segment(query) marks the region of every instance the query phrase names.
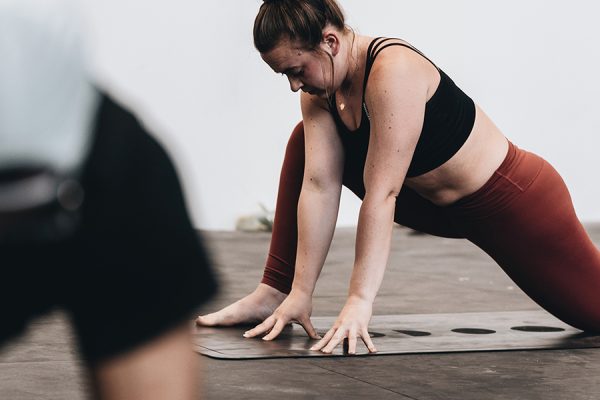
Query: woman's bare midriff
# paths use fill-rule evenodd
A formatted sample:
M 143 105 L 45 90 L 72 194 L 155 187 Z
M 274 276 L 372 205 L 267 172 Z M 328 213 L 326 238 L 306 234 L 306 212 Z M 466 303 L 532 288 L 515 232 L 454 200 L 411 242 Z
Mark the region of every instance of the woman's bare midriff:
M 425 198 L 437 205 L 442 206 L 450 205 L 461 198 L 474 192 L 483 186 L 505 159 L 508 149 L 508 142 L 506 138 L 479 106 L 476 106 L 476 117 L 473 129 L 468 139 L 457 153 L 449 160 L 438 168 L 419 176 L 405 179 L 404 183 Z

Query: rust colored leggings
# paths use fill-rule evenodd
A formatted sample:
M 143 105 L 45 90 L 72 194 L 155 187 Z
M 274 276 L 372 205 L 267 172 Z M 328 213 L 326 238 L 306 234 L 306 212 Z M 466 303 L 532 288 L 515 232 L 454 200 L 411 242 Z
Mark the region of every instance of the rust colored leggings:
M 546 310 L 565 322 L 582 330 L 600 332 L 600 251 L 591 240 L 575 214 L 571 198 L 563 180 L 550 164 L 535 154 L 522 150 L 509 143 L 509 150 L 504 161 L 482 188 L 448 206 L 437 206 L 407 187 L 403 187 L 397 199 L 395 213 L 395 222 L 407 227 L 437 236 L 453 238 L 466 238 L 491 256 L 520 288 Z M 297 240 L 297 208 L 302 182 L 304 166 L 304 130 L 301 122 L 295 128 L 288 143 L 281 174 L 271 244 L 262 282 L 289 294 L 294 274 Z M 365 191 L 361 173 L 356 173 L 357 168 L 345 168 L 343 184 L 362 199 Z M 346 159 L 346 164 L 353 163 L 353 159 Z

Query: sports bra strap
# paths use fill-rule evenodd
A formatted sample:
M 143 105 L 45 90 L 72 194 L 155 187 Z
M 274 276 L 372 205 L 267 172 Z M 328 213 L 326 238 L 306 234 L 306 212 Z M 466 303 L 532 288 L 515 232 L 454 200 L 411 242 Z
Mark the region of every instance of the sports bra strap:
M 440 70 L 435 63 L 434 63 L 420 51 L 414 47 L 408 44 L 404 43 L 396 42 L 388 43 L 384 45 L 385 42 L 392 40 L 402 40 L 395 38 L 390 38 L 376 37 L 370 44 L 367 51 L 367 59 L 365 72 L 363 86 L 362 102 L 364 103 L 365 99 L 365 95 L 367 82 L 373 65 L 376 57 L 382 52 L 385 48 L 393 46 L 400 46 L 408 48 L 414 51 L 420 55 L 432 64 L 438 71 Z

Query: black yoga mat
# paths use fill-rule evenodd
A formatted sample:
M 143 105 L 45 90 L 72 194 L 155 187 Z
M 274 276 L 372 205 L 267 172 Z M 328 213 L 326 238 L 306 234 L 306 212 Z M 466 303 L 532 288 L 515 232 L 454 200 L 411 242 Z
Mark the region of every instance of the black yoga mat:
M 409 354 L 488 351 L 591 348 L 600 346 L 600 335 L 593 335 L 582 332 L 567 325 L 544 311 L 531 311 L 459 313 L 373 316 L 369 329 L 378 352 L 370 355 L 362 342 L 358 340 L 357 356 L 373 356 L 395 354 Z M 256 338 L 246 339 L 242 335 L 251 326 L 242 326 L 223 328 L 196 327 L 195 347 L 198 352 L 209 357 L 224 359 L 255 359 L 346 356 L 342 344 L 330 355 L 308 350 L 316 341 L 309 338 L 301 326 L 293 324 L 285 328 L 278 338 L 269 342 Z M 331 327 L 336 317 L 313 317 L 312 322 L 318 332 L 322 335 Z

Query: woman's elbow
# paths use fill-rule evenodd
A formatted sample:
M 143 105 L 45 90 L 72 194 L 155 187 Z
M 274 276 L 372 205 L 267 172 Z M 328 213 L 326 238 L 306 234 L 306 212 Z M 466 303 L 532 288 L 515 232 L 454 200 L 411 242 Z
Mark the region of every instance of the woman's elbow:
M 365 193 L 364 201 L 370 201 L 380 203 L 395 203 L 400 192 L 400 188 L 389 188 L 384 190 L 367 190 Z
M 336 192 L 341 190 L 342 182 L 334 177 L 328 176 L 324 176 L 308 174 L 304 177 L 303 188 L 310 191 L 323 193 L 328 192 Z

